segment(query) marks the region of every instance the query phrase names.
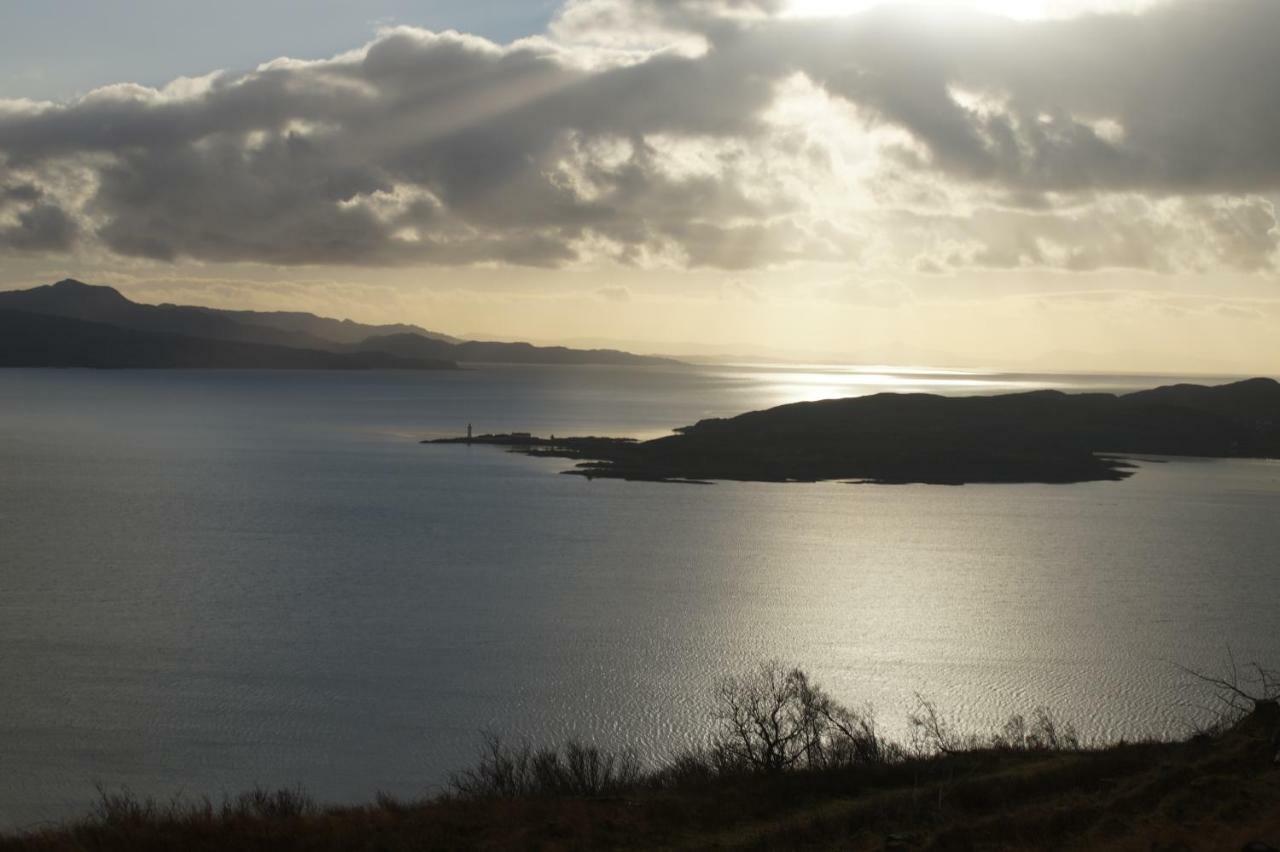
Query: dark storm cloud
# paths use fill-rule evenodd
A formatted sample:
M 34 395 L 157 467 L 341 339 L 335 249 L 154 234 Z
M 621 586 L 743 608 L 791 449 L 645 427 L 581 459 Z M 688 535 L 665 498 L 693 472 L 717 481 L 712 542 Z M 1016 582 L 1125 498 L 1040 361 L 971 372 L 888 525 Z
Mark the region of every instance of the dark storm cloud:
M 590 240 L 627 262 L 647 251 L 674 249 L 686 265 L 742 268 L 799 258 L 839 257 L 839 252 L 786 218 L 803 200 L 751 192 L 758 176 L 725 160 L 711 173 L 679 173 L 667 167 L 655 138 L 751 146 L 767 141 L 770 128 L 762 121 L 780 82 L 800 72 L 877 123 L 907 130 L 916 143 L 896 152 L 900 168 L 987 188 L 1043 205 L 1045 193 L 1211 194 L 1280 190 L 1280 4 L 1267 0 L 1170 3 L 1138 16 L 1112 15 L 1033 23 L 889 10 L 824 22 L 780 18 L 778 0 L 584 0 L 565 9 L 560 41 L 532 40 L 504 47 L 461 35 L 392 30 L 361 51 L 320 63 L 275 62 L 249 73 L 175 83 L 161 93 L 132 86 L 111 87 L 69 104 L 0 107 L 0 245 L 54 251 L 68 247 L 82 226 L 115 253 L 165 260 L 258 261 L 276 264 L 375 264 L 503 262 L 552 266 L 570 262 Z M 703 50 L 618 57 L 564 37 L 575 28 L 620 26 L 629 19 L 703 38 Z M 1261 267 L 1274 247 L 1274 219 L 1266 209 L 1229 213 L 1215 206 L 1203 213 L 1236 266 Z M 986 264 L 1022 262 L 1040 249 L 1024 230 L 991 239 Z M 1117 257 L 1140 265 L 1144 259 L 1126 244 L 1075 258 L 1085 268 Z
M 61 251 L 70 248 L 77 235 L 77 225 L 60 207 L 43 201 L 44 192 L 31 182 L 6 183 L 0 183 L 0 221 L 7 218 L 8 224 L 0 224 L 0 248 L 21 251 Z
M 0 187 L 0 205 L 12 202 L 36 202 L 43 194 L 39 187 L 32 183 L 24 182 Z
M 59 207 L 47 204 L 36 204 L 17 212 L 15 224 L 0 228 L 0 247 L 22 251 L 41 251 L 64 250 L 70 248 L 76 237 L 77 228 L 73 220 Z

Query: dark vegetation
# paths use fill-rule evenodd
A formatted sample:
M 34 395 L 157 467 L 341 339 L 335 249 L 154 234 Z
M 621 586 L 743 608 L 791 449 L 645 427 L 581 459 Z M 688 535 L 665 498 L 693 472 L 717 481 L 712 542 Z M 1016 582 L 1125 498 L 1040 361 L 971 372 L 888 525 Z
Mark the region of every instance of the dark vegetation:
M 258 791 L 216 805 L 208 800 L 159 802 L 103 792 L 95 814 L 70 825 L 0 839 L 0 852 L 47 850 L 313 850 L 703 848 L 766 849 L 1002 849 L 1265 850 L 1280 842 L 1280 718 L 1275 675 L 1257 667 L 1246 677 L 1203 678 L 1223 701 L 1221 719 L 1185 741 L 1083 745 L 1073 729 L 1040 708 L 1029 719 L 1015 715 L 996 735 L 960 736 L 930 702 L 922 700 L 910 719 L 911 737 L 901 744 L 879 734 L 871 709 L 851 709 L 834 699 L 802 671 L 770 663 L 743 677 L 726 680 L 716 691 L 712 729 L 704 743 L 656 768 L 644 769 L 632 756 L 580 744 L 541 749 L 488 737 L 478 765 L 455 776 L 446 792 L 415 803 L 384 795 L 364 807 L 323 807 L 298 790 Z
M 412 325 L 369 325 L 297 312 L 232 311 L 180 305 L 148 305 L 132 302 L 113 288 L 67 280 L 22 291 L 0 292 L 0 366 L 101 367 L 207 367 L 333 369 L 439 369 L 456 367 L 456 362 L 501 362 L 505 363 L 647 365 L 677 362 L 609 350 L 581 350 L 516 343 L 462 341 Z
M 993 396 L 947 397 L 924 394 L 885 394 L 787 405 L 725 419 L 710 419 L 676 430 L 677 434 L 644 442 L 593 437 L 544 439 L 526 435 L 483 435 L 472 441 L 506 446 L 521 452 L 580 460 L 577 475 L 659 481 L 809 481 L 839 479 L 888 483 L 953 484 L 1019 482 L 1064 483 L 1123 479 L 1133 472 L 1122 456 L 1280 457 L 1280 383 L 1265 377 L 1219 386 L 1175 385 L 1120 396 L 1101 393 L 1070 394 L 1049 390 Z M 435 443 L 466 443 L 465 437 Z

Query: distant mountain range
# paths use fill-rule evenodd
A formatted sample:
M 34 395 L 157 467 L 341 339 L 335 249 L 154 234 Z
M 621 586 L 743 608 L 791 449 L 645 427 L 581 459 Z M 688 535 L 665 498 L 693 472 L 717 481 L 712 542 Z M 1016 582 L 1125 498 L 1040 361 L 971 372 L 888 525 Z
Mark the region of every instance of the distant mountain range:
M 454 343 L 428 338 L 418 334 L 395 334 L 386 336 L 368 338 L 355 347 L 363 351 L 381 351 L 409 358 L 429 357 L 447 357 L 461 362 L 491 363 L 635 365 L 640 364 L 675 364 L 680 362 L 659 357 L 641 356 L 612 349 L 574 349 L 558 346 L 537 346 L 522 342 L 461 341 Z
M 375 351 L 351 353 L 145 331 L 107 324 L 51 315 L 0 309 L 0 367 L 178 368 L 269 369 L 457 369 L 455 362 L 438 359 L 410 359 Z
M 133 302 L 113 288 L 67 280 L 26 290 L 0 292 L 0 366 L 333 369 L 453 369 L 461 362 L 544 364 L 670 365 L 678 362 L 611 350 L 582 350 L 515 343 L 464 341 L 408 324 L 370 325 L 298 312 L 263 312 L 174 305 L 149 305 Z

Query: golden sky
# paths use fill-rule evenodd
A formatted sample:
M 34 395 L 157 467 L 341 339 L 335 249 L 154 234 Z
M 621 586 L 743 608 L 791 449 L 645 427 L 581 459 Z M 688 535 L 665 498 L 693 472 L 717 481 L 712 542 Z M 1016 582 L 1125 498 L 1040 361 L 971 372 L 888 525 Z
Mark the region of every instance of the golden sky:
M 522 35 L 497 38 L 382 20 L 373 35 L 352 31 L 350 49 L 299 59 L 265 57 L 247 70 L 201 68 L 166 83 L 106 82 L 76 96 L 0 99 L 0 287 L 26 287 L 70 276 L 115 286 L 137 300 L 305 311 L 369 321 L 407 321 L 456 335 L 622 345 L 633 350 L 1025 368 L 1276 374 L 1280 369 L 1280 232 L 1276 217 L 1280 173 L 1280 5 L 1268 0 L 995 0 L 929 4 L 777 0 L 570 0 Z

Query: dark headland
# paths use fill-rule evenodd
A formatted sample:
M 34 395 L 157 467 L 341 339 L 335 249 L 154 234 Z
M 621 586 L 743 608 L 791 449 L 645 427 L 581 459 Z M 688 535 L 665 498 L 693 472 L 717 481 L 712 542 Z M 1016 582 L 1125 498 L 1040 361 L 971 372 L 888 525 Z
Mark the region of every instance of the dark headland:
M 675 430 L 677 434 L 647 441 L 593 437 L 541 438 L 520 433 L 427 441 L 423 443 L 473 443 L 505 446 L 513 451 L 579 461 L 572 473 L 587 476 L 670 482 L 847 480 L 893 484 L 1070 483 L 1124 479 L 1134 471 L 1124 457 L 1143 455 L 1260 458 L 1280 458 L 1280 383 L 1266 377 L 1217 386 L 1180 384 L 1122 395 L 1098 393 L 1071 394 L 1048 390 L 990 396 L 955 397 L 893 393 L 786 405 L 724 419 L 709 419 Z

